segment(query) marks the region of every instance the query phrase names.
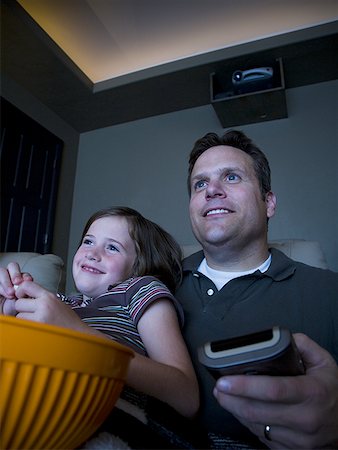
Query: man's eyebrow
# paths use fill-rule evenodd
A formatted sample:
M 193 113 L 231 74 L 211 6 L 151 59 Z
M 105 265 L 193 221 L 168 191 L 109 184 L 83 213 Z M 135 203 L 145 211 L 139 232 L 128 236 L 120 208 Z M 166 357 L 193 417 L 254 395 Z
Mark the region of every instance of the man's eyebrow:
M 210 172 L 206 173 L 207 172 L 202 172 L 198 173 L 191 177 L 191 181 L 199 179 L 207 179 L 214 174 L 218 175 L 229 172 L 235 172 L 246 173 L 246 172 L 243 168 L 236 166 L 226 166 L 219 168 L 215 171 Z
M 191 181 L 198 179 L 204 178 L 208 178 L 208 175 L 206 173 L 202 172 L 200 173 L 198 173 L 191 177 Z
M 244 173 L 246 172 L 245 169 L 242 168 L 237 166 L 227 166 L 220 169 L 220 173 L 229 172 L 239 172 Z

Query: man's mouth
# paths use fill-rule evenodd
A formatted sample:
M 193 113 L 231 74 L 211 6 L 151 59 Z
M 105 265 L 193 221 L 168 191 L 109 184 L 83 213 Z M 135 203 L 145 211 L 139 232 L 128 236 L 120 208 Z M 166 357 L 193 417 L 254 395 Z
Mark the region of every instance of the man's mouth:
M 233 211 L 228 209 L 220 208 L 216 208 L 218 209 L 212 209 L 206 212 L 205 215 L 206 216 L 216 215 L 221 214 L 228 214 L 233 213 Z

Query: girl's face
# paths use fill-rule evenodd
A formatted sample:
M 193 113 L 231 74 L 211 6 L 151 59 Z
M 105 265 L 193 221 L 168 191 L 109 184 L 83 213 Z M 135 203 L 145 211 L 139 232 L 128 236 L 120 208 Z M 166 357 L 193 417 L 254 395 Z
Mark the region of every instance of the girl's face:
M 73 276 L 76 287 L 83 294 L 89 297 L 95 297 L 107 291 L 109 285 L 124 281 L 131 275 L 131 270 L 136 257 L 136 251 L 134 242 L 131 238 L 129 232 L 127 218 L 120 216 L 109 216 L 100 218 L 93 222 L 83 240 L 73 259 Z

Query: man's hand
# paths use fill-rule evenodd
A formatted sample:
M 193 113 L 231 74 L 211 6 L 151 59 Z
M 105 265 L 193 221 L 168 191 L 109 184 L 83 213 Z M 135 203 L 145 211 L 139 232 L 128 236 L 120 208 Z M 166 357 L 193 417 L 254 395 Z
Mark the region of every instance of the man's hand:
M 300 448 L 304 449 L 329 447 L 338 449 L 338 367 L 331 355 L 304 334 L 295 334 L 294 337 L 306 367 L 306 375 L 290 377 L 251 376 L 245 375 L 222 377 L 217 381 L 214 394 L 221 406 L 233 414 L 240 422 L 251 430 L 263 442 L 271 448 L 288 448 L 293 449 Z M 266 439 L 264 432 L 266 424 L 270 426 L 270 440 Z

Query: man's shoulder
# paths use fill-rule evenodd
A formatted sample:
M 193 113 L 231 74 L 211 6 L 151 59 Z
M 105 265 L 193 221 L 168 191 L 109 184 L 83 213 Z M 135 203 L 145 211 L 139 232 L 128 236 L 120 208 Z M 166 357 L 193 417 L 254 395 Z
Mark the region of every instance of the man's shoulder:
M 271 249 L 272 259 L 271 265 L 269 271 L 271 273 L 288 273 L 293 275 L 297 278 L 301 276 L 303 278 L 308 278 L 308 281 L 311 282 L 318 280 L 329 280 L 333 282 L 338 283 L 338 273 L 333 271 L 329 269 L 325 269 L 309 265 L 299 261 L 292 259 L 287 256 L 281 251 L 277 249 Z

